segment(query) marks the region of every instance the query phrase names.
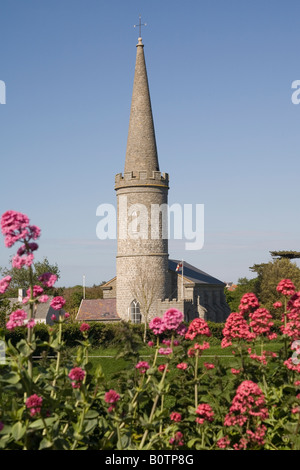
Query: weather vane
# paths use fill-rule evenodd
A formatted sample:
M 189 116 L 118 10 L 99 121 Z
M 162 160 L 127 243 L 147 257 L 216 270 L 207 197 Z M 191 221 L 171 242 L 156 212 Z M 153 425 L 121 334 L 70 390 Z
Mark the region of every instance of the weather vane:
M 142 26 L 147 26 L 147 23 L 143 23 L 142 25 L 141 20 L 141 16 L 139 16 L 139 23 L 138 25 L 134 25 L 134 27 L 139 27 L 139 37 L 141 37 L 141 30 Z

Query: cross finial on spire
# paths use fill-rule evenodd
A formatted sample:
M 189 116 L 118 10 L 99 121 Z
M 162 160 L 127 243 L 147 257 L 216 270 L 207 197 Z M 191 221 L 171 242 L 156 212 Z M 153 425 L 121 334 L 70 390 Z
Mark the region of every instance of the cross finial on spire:
M 142 26 L 147 26 L 147 23 L 143 23 L 142 25 L 141 20 L 141 15 L 139 15 L 139 23 L 138 25 L 134 25 L 134 27 L 139 27 L 139 37 L 141 37 L 141 30 Z

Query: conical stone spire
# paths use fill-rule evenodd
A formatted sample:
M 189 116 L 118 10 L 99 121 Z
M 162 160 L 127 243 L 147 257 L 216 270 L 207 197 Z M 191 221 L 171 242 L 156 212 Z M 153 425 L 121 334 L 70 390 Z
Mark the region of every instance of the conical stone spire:
M 135 72 L 129 126 L 126 155 L 125 164 L 125 172 L 147 171 L 149 176 L 155 171 L 159 171 L 159 167 L 153 119 L 146 67 L 142 39 L 138 38 Z

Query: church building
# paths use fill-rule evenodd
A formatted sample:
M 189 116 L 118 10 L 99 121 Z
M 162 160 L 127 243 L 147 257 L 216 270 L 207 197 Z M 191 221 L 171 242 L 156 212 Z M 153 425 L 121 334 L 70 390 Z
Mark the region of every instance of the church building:
M 77 320 L 100 321 L 121 319 L 126 321 L 139 322 L 148 321 L 155 316 L 162 316 L 165 311 L 172 307 L 182 311 L 186 321 L 199 317 L 216 322 L 224 322 L 230 312 L 224 294 L 225 283 L 182 260 L 169 259 L 167 228 L 168 223 L 161 209 L 168 206 L 169 174 L 160 171 L 144 51 L 144 46 L 139 36 L 136 52 L 136 60 L 124 172 L 115 175 L 115 188 L 117 199 L 117 242 L 116 277 L 103 285 L 103 299 L 96 301 L 83 300 L 77 316 Z

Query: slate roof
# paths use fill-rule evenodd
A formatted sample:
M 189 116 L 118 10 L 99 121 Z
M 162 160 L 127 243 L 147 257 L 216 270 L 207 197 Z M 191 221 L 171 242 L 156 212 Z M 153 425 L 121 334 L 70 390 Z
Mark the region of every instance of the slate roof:
M 57 318 L 59 313 L 57 310 L 53 309 L 50 305 L 51 301 L 53 298 L 53 296 L 49 296 L 48 302 L 44 303 L 37 304 L 37 308 L 35 316 L 35 320 L 38 322 L 41 322 L 52 325 L 54 323 L 51 319 L 52 315 L 55 314 Z M 29 306 L 28 304 L 24 304 L 17 299 L 19 298 L 9 298 L 10 303 L 11 307 L 18 308 L 22 309 L 23 310 L 28 313 L 29 313 Z M 64 313 L 64 310 L 62 310 L 62 313 Z
M 116 308 L 116 298 L 110 299 L 82 299 L 80 307 L 76 319 L 80 321 L 119 321 L 120 317 L 117 315 Z
M 197 268 L 184 261 L 183 272 L 183 276 L 192 282 L 196 284 L 200 284 L 207 285 L 205 284 L 223 286 L 225 287 L 225 283 Z M 169 270 L 176 272 L 176 268 L 178 264 L 182 262 L 181 260 L 177 260 L 169 259 Z M 181 275 L 181 268 L 177 273 Z

